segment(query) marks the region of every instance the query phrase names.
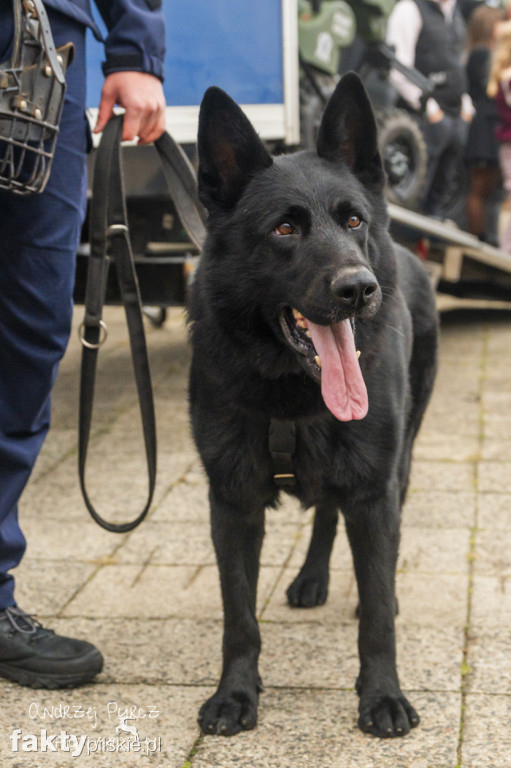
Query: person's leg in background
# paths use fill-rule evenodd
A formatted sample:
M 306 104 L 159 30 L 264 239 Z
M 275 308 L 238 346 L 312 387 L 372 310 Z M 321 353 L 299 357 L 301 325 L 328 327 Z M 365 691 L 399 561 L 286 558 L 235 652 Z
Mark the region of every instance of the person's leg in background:
M 72 41 L 75 45 L 75 59 L 67 73 L 67 93 L 51 175 L 45 190 L 41 195 L 21 197 L 6 191 L 0 192 L 0 397 L 0 675 L 24 684 L 47 687 L 77 684 L 91 678 L 101 670 L 102 657 L 90 643 L 60 637 L 42 628 L 16 606 L 13 575 L 8 572 L 20 562 L 25 549 L 25 540 L 18 524 L 18 502 L 32 470 L 50 424 L 50 398 L 59 363 L 66 349 L 71 325 L 76 252 L 86 205 L 86 174 L 85 159 L 88 137 L 85 109 L 85 28 L 62 15 L 49 11 L 49 17 L 56 46 Z M 0 50 L 5 51 L 10 35 L 9 24 L 0 26 Z M 31 658 L 27 658 L 27 637 L 31 638 Z
M 419 206 L 420 211 L 426 215 L 437 215 L 434 209 L 435 199 L 436 180 L 442 156 L 448 143 L 449 135 L 449 127 L 445 116 L 441 121 L 432 123 L 426 121 L 422 126 L 422 130 L 426 145 L 428 158 L 426 176 Z
M 470 186 L 467 198 L 467 217 L 468 231 L 483 241 L 496 245 L 491 236 L 492 229 L 490 207 L 492 203 L 492 197 L 498 189 L 500 178 L 500 169 L 494 165 L 483 164 L 470 167 Z
M 425 130 L 425 136 L 428 149 L 428 168 L 423 205 L 421 209 L 424 214 L 442 219 L 448 216 L 450 204 L 457 191 L 456 186 L 461 181 L 461 169 L 465 150 L 468 127 L 461 117 L 453 117 L 446 114 L 440 123 L 428 124 Z

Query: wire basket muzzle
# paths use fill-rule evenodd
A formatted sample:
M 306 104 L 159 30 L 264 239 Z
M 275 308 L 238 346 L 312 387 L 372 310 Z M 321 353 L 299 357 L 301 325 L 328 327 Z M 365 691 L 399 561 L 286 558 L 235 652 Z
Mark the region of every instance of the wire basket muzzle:
M 42 192 L 48 180 L 57 140 L 65 93 L 65 72 L 72 59 L 74 48 L 72 42 L 55 50 L 47 16 L 40 0 L 24 0 L 24 3 L 14 1 L 14 33 L 11 60 L 0 64 L 0 188 L 22 195 Z

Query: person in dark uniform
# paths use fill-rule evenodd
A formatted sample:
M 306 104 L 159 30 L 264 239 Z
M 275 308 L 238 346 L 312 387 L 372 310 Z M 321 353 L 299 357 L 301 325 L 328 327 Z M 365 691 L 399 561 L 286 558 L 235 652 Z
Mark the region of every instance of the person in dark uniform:
M 422 213 L 444 219 L 448 203 L 452 196 L 452 185 L 458 175 L 457 169 L 462 160 L 465 149 L 468 125 L 474 113 L 473 105 L 467 90 L 466 75 L 462 57 L 465 45 L 465 24 L 454 0 L 398 0 L 389 18 L 387 30 L 387 42 L 394 47 L 397 58 L 408 66 L 413 66 L 428 78 L 433 88 L 432 96 L 427 100 L 424 112 L 423 131 L 428 150 L 428 168 L 421 207 Z M 420 113 L 422 109 L 422 92 L 395 69 L 391 71 L 391 80 L 403 101 L 413 110 Z
M 39 623 L 16 605 L 11 569 L 18 565 L 25 551 L 25 541 L 18 522 L 18 503 L 47 433 L 50 421 L 50 394 L 70 333 L 76 253 L 85 212 L 87 187 L 85 157 L 90 144 L 90 129 L 85 113 L 85 38 L 87 26 L 101 39 L 88 0 L 44 0 L 56 47 L 73 41 L 76 55 L 66 74 L 67 91 L 50 178 L 42 195 L 21 197 L 6 190 L 0 191 L 0 622 L 0 676 L 27 686 L 48 688 L 71 687 L 91 679 L 102 669 L 102 654 L 89 642 L 60 636 Z M 137 139 L 142 143 L 153 142 L 164 130 L 164 99 L 162 86 L 165 37 L 161 0 L 95 0 L 108 29 L 103 68 L 105 78 L 95 131 L 102 131 L 116 104 L 126 108 L 123 139 Z M 0 61 L 9 59 L 13 33 L 13 4 L 5 2 L 0 5 Z

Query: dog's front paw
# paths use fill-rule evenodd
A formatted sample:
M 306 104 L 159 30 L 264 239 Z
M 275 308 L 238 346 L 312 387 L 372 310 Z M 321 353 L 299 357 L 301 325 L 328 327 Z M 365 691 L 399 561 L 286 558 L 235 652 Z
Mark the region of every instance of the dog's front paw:
M 391 738 L 404 736 L 414 727 L 418 725 L 420 721 L 419 715 L 402 694 L 397 696 L 373 696 L 361 697 L 359 709 L 359 728 L 366 733 L 383 738 Z
M 257 721 L 257 694 L 253 697 L 242 691 L 236 691 L 225 693 L 219 690 L 203 704 L 199 712 L 198 722 L 203 733 L 209 735 L 217 735 L 232 736 L 243 730 L 249 730 L 255 728 Z
M 301 571 L 288 588 L 286 593 L 289 605 L 292 607 L 313 607 L 323 605 L 326 601 L 328 594 L 328 585 L 329 581 L 328 572 L 326 574 L 321 572 L 309 573 Z

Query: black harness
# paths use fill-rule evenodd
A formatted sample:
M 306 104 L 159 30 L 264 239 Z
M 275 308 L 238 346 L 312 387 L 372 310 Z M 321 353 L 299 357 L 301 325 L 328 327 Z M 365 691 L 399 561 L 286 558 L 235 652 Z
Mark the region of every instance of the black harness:
M 292 487 L 296 485 L 296 477 L 294 471 L 293 457 L 296 449 L 296 424 L 294 421 L 278 419 L 271 419 L 269 429 L 268 446 L 272 460 L 273 476 L 276 485 L 280 487 Z

